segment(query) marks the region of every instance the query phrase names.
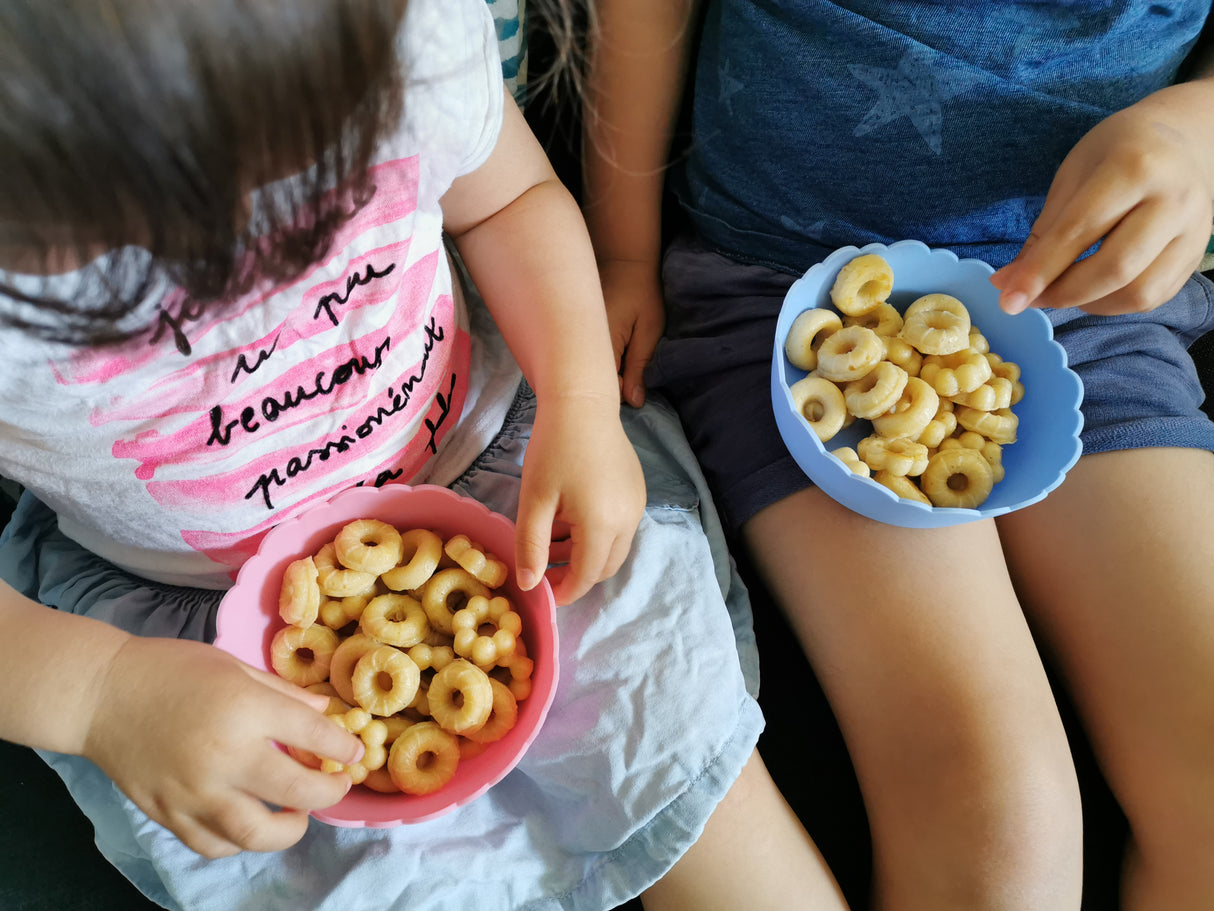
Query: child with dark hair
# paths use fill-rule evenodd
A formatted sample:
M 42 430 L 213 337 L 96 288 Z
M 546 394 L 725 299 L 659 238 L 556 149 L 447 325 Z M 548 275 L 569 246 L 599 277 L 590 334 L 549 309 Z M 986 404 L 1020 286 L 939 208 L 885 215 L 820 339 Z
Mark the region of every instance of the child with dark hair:
M 644 892 L 646 908 L 740 906 L 778 908 L 789 900 L 839 908 L 837 889 L 758 760 L 754 649 L 745 594 L 733 573 L 709 496 L 671 411 L 657 407 L 621 416 L 600 287 L 584 223 L 504 87 L 493 21 L 483 0 L 399 0 L 234 3 L 185 0 L 38 3 L 0 2 L 0 474 L 25 488 L 0 542 L 1 737 L 38 748 L 94 824 L 100 850 L 150 898 L 170 908 L 609 908 Z M 443 484 L 517 518 L 517 581 L 525 589 L 548 577 L 560 607 L 560 685 L 545 727 L 517 768 L 484 796 L 434 821 L 388 829 L 339 829 L 311 820 L 306 811 L 338 802 L 351 780 L 308 768 L 274 746 L 276 742 L 349 763 L 362 746 L 320 713 L 326 702 L 210 647 L 220 597 L 268 528 L 355 484 Z
M 728 525 L 794 629 L 833 707 L 855 766 L 872 832 L 875 905 L 888 909 L 1076 909 L 1082 896 L 1083 822 L 1073 760 L 1045 666 L 1050 660 L 1082 716 L 1100 764 L 1130 823 L 1124 895 L 1126 909 L 1214 908 L 1214 876 L 1204 859 L 1214 850 L 1214 728 L 1208 722 L 1214 685 L 1214 563 L 1214 425 L 1200 408 L 1203 393 L 1187 347 L 1214 327 L 1214 286 L 1195 271 L 1210 240 L 1214 199 L 1214 85 L 1209 56 L 1210 0 L 1043 3 L 886 0 L 601 0 L 590 88 L 584 209 L 598 253 L 623 396 L 639 405 L 649 384 L 673 400 Z M 992 520 L 927 531 L 884 525 L 851 512 L 811 485 L 780 440 L 768 384 L 777 316 L 792 282 L 836 248 L 908 239 L 990 262 L 1005 311 L 1041 308 L 1084 385 L 1083 455 L 1062 484 L 1039 504 Z M 672 150 L 687 75 L 690 141 Z M 677 232 L 661 222 L 667 185 L 683 218 Z

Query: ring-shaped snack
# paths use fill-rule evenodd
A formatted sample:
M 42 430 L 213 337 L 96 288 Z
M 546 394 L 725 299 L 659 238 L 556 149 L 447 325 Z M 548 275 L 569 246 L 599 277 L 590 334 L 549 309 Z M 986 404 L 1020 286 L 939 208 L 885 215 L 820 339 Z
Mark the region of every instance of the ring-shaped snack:
M 824 443 L 833 438 L 846 423 L 847 411 L 844 394 L 835 383 L 820 376 L 810 374 L 789 386 L 794 409 L 804 418 L 820 441 Z
M 956 409 L 957 423 L 966 430 L 972 430 L 997 443 L 1006 445 L 1016 441 L 1019 418 L 1009 407 L 992 412 L 981 411 L 967 406 L 958 406 Z
M 318 573 L 318 583 L 322 593 L 330 598 L 337 599 L 374 592 L 376 578 L 375 574 L 346 568 L 338 560 L 334 543 L 328 541 L 313 557 Z
M 436 572 L 422 588 L 422 605 L 433 629 L 448 635 L 453 635 L 452 619 L 455 612 L 465 606 L 469 598 L 479 595 L 485 597 L 490 597 L 490 589 L 461 567 L 455 567 Z
M 384 745 L 386 730 L 383 722 L 372 718 L 369 712 L 356 707 L 343 714 L 328 716 L 339 726 L 360 738 L 364 745 L 364 754 L 357 762 L 350 764 L 343 764 L 331 759 L 322 759 L 321 770 L 330 773 L 344 771 L 349 775 L 353 783 L 358 784 L 364 783 L 369 773 L 384 766 L 388 757 L 388 752 Z
M 481 583 L 491 589 L 500 587 L 506 581 L 508 570 L 506 564 L 487 553 L 466 535 L 457 534 L 445 543 L 443 549 L 446 554 Z
M 397 529 L 387 522 L 368 518 L 351 521 L 340 530 L 333 543 L 338 561 L 347 568 L 377 576 L 397 566 L 402 556 L 401 536 Z
M 786 338 L 784 347 L 786 356 L 792 365 L 807 372 L 813 371 L 817 367 L 818 349 L 823 341 L 832 333 L 842 328 L 842 322 L 838 314 L 826 308 L 819 307 L 805 310 L 794 319 Z
M 993 487 L 993 473 L 990 465 L 980 451 L 961 446 L 940 450 L 932 457 L 920 480 L 921 489 L 935 507 L 977 508 L 988 498 Z
M 362 612 L 359 622 L 360 629 L 367 635 L 383 643 L 402 648 L 408 648 L 423 642 L 430 631 L 428 617 L 420 602 L 405 594 L 394 592 L 376 596 L 368 603 Z
M 285 569 L 279 595 L 279 615 L 284 622 L 302 628 L 310 627 L 317 618 L 321 601 L 321 594 L 317 577 L 317 570 L 314 560 L 310 556 L 290 562 Z
M 935 293 L 922 296 L 912 303 L 903 314 L 904 323 L 898 337 L 908 342 L 924 355 L 944 355 L 960 351 L 969 346 L 971 322 L 968 311 L 960 300 L 947 294 Z
M 394 741 L 389 752 L 387 767 L 392 780 L 401 791 L 417 796 L 433 793 L 448 783 L 454 776 L 459 764 L 460 754 L 457 737 L 445 731 L 436 722 L 428 721 L 413 725 Z
M 468 600 L 467 605 L 453 615 L 454 649 L 456 653 L 483 668 L 494 666 L 512 654 L 522 629 L 521 619 L 506 598 L 498 596 L 491 599 L 475 596 Z M 493 633 L 487 633 L 481 629 L 487 626 L 493 629 Z
M 355 705 L 357 701 L 354 695 L 352 676 L 356 665 L 363 655 L 383 644 L 361 632 L 357 632 L 340 642 L 333 655 L 329 670 L 329 681 L 342 700 L 351 705 Z
M 517 701 L 508 686 L 495 679 L 490 678 L 490 685 L 492 689 L 492 705 L 489 717 L 481 727 L 475 730 L 465 732 L 462 736 L 473 742 L 482 744 L 494 742 L 501 739 L 517 723 L 518 709 Z
M 875 431 L 882 436 L 889 438 L 904 437 L 917 439 L 935 416 L 939 408 L 940 398 L 934 389 L 923 380 L 917 377 L 910 377 L 900 398 L 891 410 L 871 419 Z
M 433 531 L 423 528 L 413 528 L 400 535 L 402 550 L 400 564 L 382 573 L 379 578 L 387 587 L 395 591 L 418 590 L 437 571 L 442 555 L 443 543 L 441 537 Z
M 860 458 L 874 471 L 884 471 L 890 474 L 911 477 L 921 474 L 927 466 L 929 457 L 927 447 L 907 437 L 887 438 L 877 435 L 871 435 L 860 440 L 857 446 Z
M 270 651 L 272 667 L 279 676 L 299 686 L 304 687 L 324 681 L 328 678 L 333 657 L 339 643 L 336 633 L 327 627 L 314 624 L 308 627 L 284 626 L 273 637 Z
M 817 374 L 829 380 L 840 382 L 848 382 L 861 378 L 885 358 L 885 345 L 881 337 L 871 330 L 862 326 L 845 327 L 830 335 L 819 347 Z
M 985 355 L 970 348 L 966 348 L 949 355 L 929 355 L 925 357 L 919 374 L 920 378 L 931 384 L 940 396 L 950 397 L 973 392 L 992 378 L 992 366 Z
M 437 672 L 431 681 L 428 693 L 430 716 L 445 730 L 454 734 L 464 734 L 477 729 L 485 723 L 492 708 L 493 696 L 487 673 L 483 670 L 465 659 L 458 658 Z
M 892 409 L 900 399 L 906 387 L 909 377 L 905 370 L 889 361 L 883 360 L 864 376 L 847 384 L 843 391 L 848 411 L 857 418 L 871 419 Z
M 885 347 L 885 359 L 900 367 L 911 377 L 918 376 L 923 362 L 923 355 L 905 340 L 895 337 L 882 337 Z
M 905 476 L 896 475 L 886 471 L 878 471 L 872 474 L 872 480 L 891 490 L 899 497 L 931 506 L 931 502 L 915 483 Z
M 870 253 L 855 257 L 841 268 L 830 290 L 831 303 L 842 313 L 849 316 L 859 316 L 875 309 L 885 302 L 892 290 L 894 277 L 892 269 L 886 260 L 879 255 Z
M 880 336 L 885 337 L 896 337 L 903 325 L 903 317 L 896 308 L 887 303 L 882 303 L 872 310 L 858 316 L 848 316 L 842 319 L 843 326 L 859 325 L 870 329 Z
M 358 661 L 354 668 L 351 681 L 356 703 L 373 714 L 383 716 L 393 715 L 407 707 L 416 695 L 420 680 L 420 670 L 407 654 L 389 645 L 381 645 L 364 654 Z

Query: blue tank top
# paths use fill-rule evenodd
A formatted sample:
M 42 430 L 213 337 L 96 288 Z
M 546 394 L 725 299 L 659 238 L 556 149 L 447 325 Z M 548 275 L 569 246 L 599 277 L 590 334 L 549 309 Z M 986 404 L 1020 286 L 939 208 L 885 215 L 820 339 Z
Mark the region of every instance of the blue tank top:
M 706 242 L 733 256 L 798 274 L 836 247 L 911 238 L 1000 266 L 1014 256 L 1040 210 L 1051 179 L 1067 152 L 1097 122 L 1173 81 L 1210 11 L 1211 0 L 1064 0 L 1057 2 L 889 0 L 718 0 L 709 4 L 695 73 L 692 146 L 671 181 L 681 202 Z

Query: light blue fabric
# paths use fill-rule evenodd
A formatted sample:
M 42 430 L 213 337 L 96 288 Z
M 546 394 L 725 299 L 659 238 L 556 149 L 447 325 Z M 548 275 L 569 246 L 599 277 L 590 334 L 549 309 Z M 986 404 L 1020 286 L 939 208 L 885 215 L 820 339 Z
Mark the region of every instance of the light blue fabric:
M 208 861 L 195 855 L 131 804 L 93 764 L 78 757 L 43 753 L 95 826 L 99 848 L 143 893 L 168 908 L 264 911 L 359 911 L 500 911 L 519 909 L 612 909 L 657 880 L 693 841 L 753 750 L 763 723 L 757 703 L 758 663 L 746 594 L 728 556 L 721 529 L 674 413 L 655 396 L 640 410 L 624 409 L 624 422 L 644 465 L 650 500 L 628 561 L 619 574 L 559 611 L 561 679 L 547 723 L 518 768 L 480 799 L 437 820 L 385 830 L 341 829 L 313 821 L 304 839 L 291 850 Z M 103 618 L 138 633 L 204 638 L 211 635 L 219 594 L 145 583 L 84 552 L 57 531 L 54 515 L 27 492 L 0 540 L 0 576 L 23 592 L 62 610 Z M 508 515 L 515 513 L 521 460 L 529 435 L 535 400 L 524 387 L 498 440 L 453 487 Z
M 699 233 L 715 248 L 734 258 L 800 274 L 837 247 L 912 238 L 999 266 L 1014 256 L 1040 210 L 1053 175 L 1067 152 L 1097 122 L 1173 81 L 1211 9 L 1210 0 L 1073 0 L 1029 3 L 1012 0 L 710 0 L 707 10 L 694 87 L 694 136 L 675 186 Z

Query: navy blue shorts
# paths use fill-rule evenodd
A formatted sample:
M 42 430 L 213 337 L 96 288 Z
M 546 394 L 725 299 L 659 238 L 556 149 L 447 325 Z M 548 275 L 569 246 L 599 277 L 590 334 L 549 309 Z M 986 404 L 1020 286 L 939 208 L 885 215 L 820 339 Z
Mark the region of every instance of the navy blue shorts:
M 798 276 L 736 261 L 683 237 L 670 246 L 662 268 L 667 306 L 667 329 L 646 374 L 647 385 L 663 390 L 675 404 L 727 524 L 736 530 L 760 509 L 812 484 L 785 448 L 775 422 L 770 395 L 770 368 L 776 321 L 786 292 Z M 1150 313 L 1108 317 L 1092 316 L 1078 310 L 1046 311 L 1072 368 L 1084 382 L 1082 443 L 1085 454 L 1159 445 L 1214 450 L 1214 425 L 1200 408 L 1205 394 L 1188 349 L 1197 338 L 1214 328 L 1214 283 L 1196 274 L 1173 300 Z

